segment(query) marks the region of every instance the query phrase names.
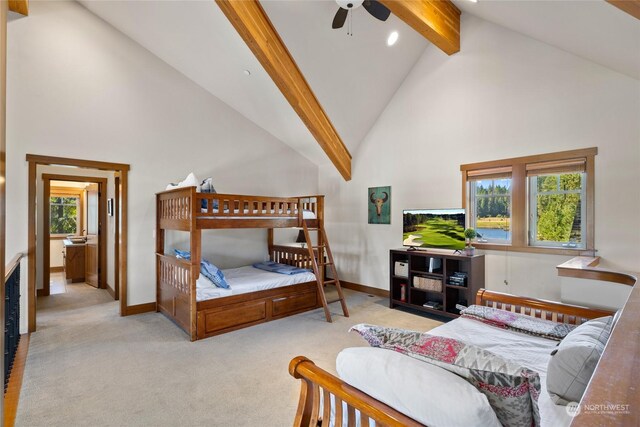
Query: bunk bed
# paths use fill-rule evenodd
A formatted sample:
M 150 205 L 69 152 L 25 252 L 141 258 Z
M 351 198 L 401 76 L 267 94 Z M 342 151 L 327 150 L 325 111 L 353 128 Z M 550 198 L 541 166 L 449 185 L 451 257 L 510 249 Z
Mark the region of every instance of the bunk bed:
M 317 248 L 323 246 L 324 232 L 318 234 L 318 246 L 309 248 L 275 245 L 273 239 L 274 228 L 298 227 L 308 229 L 324 230 L 323 196 L 271 197 L 197 192 L 195 187 L 185 187 L 156 193 L 156 252 L 157 310 L 169 318 L 187 333 L 192 341 L 281 318 L 325 306 L 326 302 L 322 286 L 325 282 L 317 261 Z M 258 291 L 198 301 L 196 287 L 200 272 L 202 229 L 268 228 L 268 250 L 270 260 L 279 263 L 318 271 L 313 281 Z M 170 229 L 190 233 L 190 260 L 178 258 L 172 253 L 165 253 L 165 233 Z
M 584 257 L 577 257 L 558 267 L 559 275 L 571 277 L 607 281 L 633 287 L 627 302 L 620 312 L 607 343 L 579 404 L 583 410 L 576 412 L 573 420 L 563 409 L 554 408 L 565 417 L 554 418 L 542 416 L 541 425 L 559 425 L 557 419 L 563 419 L 562 425 L 581 426 L 600 426 L 639 425 L 640 413 L 636 408 L 640 401 L 640 390 L 637 386 L 637 368 L 640 361 L 640 290 L 636 285 L 637 278 L 632 275 L 596 268 L 597 260 Z M 402 402 L 403 410 L 390 406 L 315 365 L 312 361 L 302 355 L 290 360 L 289 374 L 301 382 L 299 402 L 293 425 L 298 427 L 335 426 L 366 426 L 373 425 L 396 426 L 423 426 L 404 412 L 425 413 L 425 403 L 422 399 L 418 406 L 412 407 L 410 402 Z M 611 315 L 612 311 L 576 306 L 480 289 L 476 297 L 476 305 L 491 307 L 555 322 L 578 325 L 590 319 Z M 406 382 L 396 376 L 388 378 L 388 382 L 407 387 Z M 444 405 L 445 411 L 450 408 L 451 414 L 455 414 L 455 405 L 463 402 L 456 400 L 454 404 Z M 598 412 L 598 408 L 610 408 L 622 407 L 623 411 L 606 410 Z M 405 355 L 394 354 L 407 363 L 413 360 Z M 373 372 L 367 367 L 367 375 L 374 377 L 382 371 Z M 366 366 L 361 353 L 356 364 Z M 475 424 L 484 425 L 478 419 Z M 407 374 L 416 375 L 415 371 Z

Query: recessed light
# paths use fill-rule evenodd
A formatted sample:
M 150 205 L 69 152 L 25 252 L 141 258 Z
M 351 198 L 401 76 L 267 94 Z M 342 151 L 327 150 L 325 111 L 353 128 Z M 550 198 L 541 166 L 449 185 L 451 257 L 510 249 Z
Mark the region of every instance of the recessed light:
M 394 45 L 397 41 L 399 36 L 397 31 L 393 31 L 389 36 L 387 40 L 387 45 L 390 46 Z
M 467 0 L 474 3 L 477 3 L 479 1 L 477 0 Z
M 245 68 L 244 73 L 245 75 L 250 76 L 251 74 L 250 70 L 246 70 Z

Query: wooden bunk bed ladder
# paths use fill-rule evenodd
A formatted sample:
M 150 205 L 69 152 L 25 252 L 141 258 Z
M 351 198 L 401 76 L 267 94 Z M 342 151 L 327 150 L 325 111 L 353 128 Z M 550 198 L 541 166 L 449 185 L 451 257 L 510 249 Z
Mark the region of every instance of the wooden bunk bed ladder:
M 318 228 L 310 228 L 307 223 L 307 220 L 303 220 L 302 223 L 307 247 L 318 287 L 318 292 L 324 311 L 327 322 L 332 322 L 332 318 L 328 305 L 339 301 L 345 317 L 349 317 L 348 309 L 346 303 L 340 283 L 332 254 L 329 244 L 322 222 L 318 220 Z M 325 285 L 334 285 L 338 294 L 338 298 L 328 302 L 325 292 Z M 313 246 L 310 231 L 315 231 L 318 233 L 317 237 L 317 246 Z M 328 266 L 331 272 L 331 278 L 325 281 L 325 266 Z

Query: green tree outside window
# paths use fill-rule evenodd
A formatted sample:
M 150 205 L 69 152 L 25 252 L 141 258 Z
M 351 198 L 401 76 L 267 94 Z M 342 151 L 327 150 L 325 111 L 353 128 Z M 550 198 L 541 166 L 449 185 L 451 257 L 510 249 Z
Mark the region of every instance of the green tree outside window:
M 64 197 L 56 196 L 50 198 L 50 234 L 76 234 L 78 230 L 78 211 L 79 197 Z
M 573 242 L 579 245 L 582 241 L 582 203 L 583 197 L 582 172 L 551 175 L 537 176 L 536 188 L 537 192 L 535 198 L 537 221 L 536 233 L 535 237 L 538 242 L 558 242 L 562 243 Z

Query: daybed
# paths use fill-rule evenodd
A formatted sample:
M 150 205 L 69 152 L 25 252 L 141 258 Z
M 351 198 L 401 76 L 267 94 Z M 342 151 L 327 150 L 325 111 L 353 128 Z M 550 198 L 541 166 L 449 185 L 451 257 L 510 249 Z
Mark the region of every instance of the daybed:
M 273 245 L 273 229 L 288 227 L 323 227 L 323 196 L 311 196 L 284 198 L 196 192 L 196 187 L 187 187 L 161 192 L 156 195 L 157 204 L 156 239 L 157 309 L 177 324 L 194 340 L 204 338 L 295 314 L 320 307 L 324 295 L 319 295 L 317 279 L 309 277 L 305 282 L 273 288 L 269 286 L 246 293 L 209 295 L 212 299 L 198 301 L 197 283 L 200 276 L 201 246 L 202 229 L 252 228 L 268 228 L 268 250 L 271 261 L 303 268 L 312 268 L 314 260 L 306 248 Z M 173 253 L 165 253 L 165 230 L 175 230 L 189 232 L 191 260 L 178 259 Z M 241 280 L 246 271 L 234 272 Z M 319 246 L 323 235 L 319 233 Z
M 406 426 L 423 426 L 426 418 L 434 425 L 452 425 L 469 415 L 468 407 L 476 408 L 474 422 L 468 425 L 500 425 L 488 408 L 489 413 L 472 401 L 473 394 L 451 384 L 456 381 L 469 384 L 456 375 L 412 357 L 385 349 L 363 347 L 344 350 L 337 358 L 337 370 L 343 379 L 338 378 L 317 367 L 313 362 L 302 356 L 292 359 L 289 368 L 290 374 L 301 381 L 302 387 L 294 426 L 336 425 L 361 426 L 375 425 Z M 457 319 L 428 332 L 432 335 L 453 338 L 479 346 L 540 373 L 541 391 L 538 401 L 541 426 L 584 425 L 639 425 L 640 417 L 637 407 L 640 403 L 637 382 L 637 365 L 640 355 L 638 344 L 639 330 L 640 290 L 636 288 L 616 321 L 601 358 L 580 403 L 584 410 L 574 418 L 564 406 L 554 404 L 546 390 L 545 381 L 548 360 L 558 342 L 509 330 L 504 330 L 470 319 Z M 578 325 L 588 320 L 612 314 L 607 311 L 520 297 L 481 289 L 478 293 L 476 302 L 477 306 L 488 306 L 556 322 Z M 617 406 L 619 412 L 595 413 L 592 408 L 602 408 L 609 404 Z M 613 280 L 632 286 L 636 279 L 628 275 L 624 282 Z M 600 280 L 612 280 L 611 272 L 606 273 L 610 276 L 597 275 Z M 585 271 L 581 277 L 592 278 L 593 272 Z M 438 374 L 443 376 L 442 381 L 434 381 Z M 623 356 L 624 347 L 632 352 Z M 631 344 L 624 345 L 630 340 L 636 340 Z

